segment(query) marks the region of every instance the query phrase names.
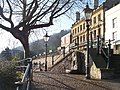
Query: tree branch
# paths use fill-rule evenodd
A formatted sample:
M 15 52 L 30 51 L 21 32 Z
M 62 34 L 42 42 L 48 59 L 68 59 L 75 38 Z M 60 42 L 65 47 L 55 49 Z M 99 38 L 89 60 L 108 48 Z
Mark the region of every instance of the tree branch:
M 7 21 L 11 24 L 11 27 L 13 27 L 13 23 L 10 19 L 5 17 L 3 14 L 3 12 L 0 13 L 0 14 L 3 19 Z M 0 5 L 0 9 L 3 9 L 1 7 Z
M 26 21 L 28 22 L 34 17 L 32 17 L 36 11 L 38 7 L 38 5 L 37 0 L 34 0 L 35 4 L 34 7 L 30 13 L 31 14 L 27 17 Z
M 30 5 L 27 13 L 27 17 L 29 15 L 30 11 L 31 10 L 34 3 L 34 0 L 33 0 Z
M 53 16 L 53 18 L 56 18 L 64 14 L 72 7 L 74 3 L 73 3 L 68 9 L 61 13 L 56 16 Z
M 68 0 L 63 6 L 56 11 L 53 15 L 54 15 L 61 11 L 70 1 L 71 0 Z
M 41 11 L 37 13 L 38 16 L 33 20 L 32 21 L 30 24 L 32 24 L 38 19 L 49 12 L 49 10 L 53 8 L 53 7 L 57 2 L 59 0 L 55 0 L 49 8 L 44 11 L 44 12 L 40 14 Z
M 53 14 L 57 8 L 59 4 L 59 2 L 61 0 L 58 0 L 58 3 L 57 1 L 56 5 L 52 11 L 51 15 L 53 15 Z
M 9 19 L 12 29 L 14 26 L 14 25 L 11 18 L 12 17 L 12 13 L 13 11 L 9 1 L 7 0 L 6 0 L 8 4 L 10 10 L 10 14 L 8 19 Z
M 50 19 L 48 23 L 35 25 L 31 25 L 29 29 L 30 29 L 30 30 L 39 28 L 48 27 L 51 25 L 53 25 L 53 18 L 51 16 Z
M 7 27 L 2 25 L 3 24 L 0 24 L 0 28 L 1 28 L 9 32 L 10 32 L 10 28 Z

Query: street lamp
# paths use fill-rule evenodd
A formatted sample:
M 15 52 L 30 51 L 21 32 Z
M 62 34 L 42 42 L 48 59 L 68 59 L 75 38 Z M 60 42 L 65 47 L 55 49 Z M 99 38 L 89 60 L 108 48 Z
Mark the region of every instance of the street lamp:
M 46 51 L 45 60 L 45 71 L 47 71 L 47 45 L 50 35 L 49 37 L 46 31 L 46 34 L 43 38 L 45 42 Z
M 86 74 L 86 78 L 89 79 L 90 79 L 90 67 L 89 54 L 89 30 L 91 18 L 92 13 L 92 9 L 89 8 L 88 4 L 87 4 L 85 9 L 84 10 L 85 18 L 86 22 L 86 26 L 87 30 L 86 28 L 87 32 L 87 63 Z

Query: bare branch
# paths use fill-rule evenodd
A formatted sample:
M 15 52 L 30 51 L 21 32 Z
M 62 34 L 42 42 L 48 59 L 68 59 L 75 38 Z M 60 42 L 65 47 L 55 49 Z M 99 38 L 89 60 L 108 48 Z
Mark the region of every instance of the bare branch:
M 27 17 L 29 15 L 30 11 L 31 10 L 34 3 L 34 0 L 31 2 L 29 9 L 28 7 Z
M 34 0 L 35 4 L 35 5 L 31 12 L 30 11 L 30 15 L 27 17 L 27 21 L 29 21 L 33 18 L 32 17 L 36 11 L 38 7 L 38 5 L 37 0 Z
M 11 25 L 12 28 L 14 26 L 12 21 L 8 18 L 7 18 L 2 14 L 4 13 L 1 13 L 1 17 L 5 20 L 9 22 Z M 1 8 L 1 7 L 0 6 L 0 8 Z
M 53 14 L 57 8 L 59 4 L 59 2 L 61 0 L 58 0 L 58 3 L 57 1 L 56 5 L 52 11 L 51 15 L 53 15 Z
M 16 2 L 14 1 L 15 2 L 10 1 L 11 3 L 12 4 L 20 8 L 21 10 L 22 8 L 22 7 L 19 0 L 16 0 Z
M 30 26 L 30 29 L 35 29 L 39 28 L 48 27 L 51 25 L 53 25 L 53 23 L 48 23 L 44 24 L 34 25 Z
M 56 18 L 64 14 L 72 7 L 74 3 L 68 8 L 68 9 L 61 13 L 53 17 L 54 18 Z
M 9 32 L 10 32 L 10 28 L 7 27 L 2 25 L 3 24 L 0 24 L 0 28 L 1 28 Z
M 61 11 L 70 1 L 71 0 L 68 0 L 63 6 L 56 11 L 53 15 L 54 15 Z
M 8 4 L 10 11 L 10 13 L 9 18 L 8 18 L 12 28 L 14 27 L 14 25 L 11 19 L 13 11 L 9 1 L 7 0 L 6 0 Z

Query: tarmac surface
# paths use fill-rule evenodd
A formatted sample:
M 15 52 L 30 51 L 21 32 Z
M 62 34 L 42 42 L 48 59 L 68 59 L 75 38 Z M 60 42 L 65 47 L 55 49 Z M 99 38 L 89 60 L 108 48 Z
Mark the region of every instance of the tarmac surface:
M 116 79 L 112 80 L 90 80 L 86 79 L 84 75 L 67 74 L 59 74 L 48 72 L 41 71 L 43 72 L 38 71 L 36 72 L 34 72 L 33 75 L 32 90 L 120 90 L 120 81 L 119 81 L 120 79 L 114 80 Z

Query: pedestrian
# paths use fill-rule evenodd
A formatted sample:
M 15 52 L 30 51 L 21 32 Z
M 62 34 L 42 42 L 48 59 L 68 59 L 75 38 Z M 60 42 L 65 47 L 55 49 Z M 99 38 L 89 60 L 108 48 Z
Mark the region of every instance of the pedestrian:
M 42 71 L 41 64 L 40 60 L 39 63 L 39 70 Z

